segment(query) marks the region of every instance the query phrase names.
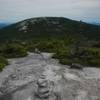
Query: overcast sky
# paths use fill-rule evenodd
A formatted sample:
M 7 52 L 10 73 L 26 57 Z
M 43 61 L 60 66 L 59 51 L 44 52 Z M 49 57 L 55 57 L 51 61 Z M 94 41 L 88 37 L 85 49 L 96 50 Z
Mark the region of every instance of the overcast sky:
M 99 22 L 100 24 L 100 0 L 0 0 L 0 21 L 15 22 L 25 19 L 34 17 L 47 16 L 58 16 L 65 17 L 77 20 L 81 20 L 91 22 Z

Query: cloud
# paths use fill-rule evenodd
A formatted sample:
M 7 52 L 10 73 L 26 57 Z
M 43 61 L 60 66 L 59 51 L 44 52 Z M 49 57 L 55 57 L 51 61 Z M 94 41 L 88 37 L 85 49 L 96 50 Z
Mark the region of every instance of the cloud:
M 78 20 L 90 20 L 91 19 L 96 20 L 100 20 L 100 15 L 99 11 L 100 7 L 100 0 L 0 0 L 0 16 L 3 16 L 2 17 L 2 18 L 0 17 L 0 20 L 1 19 L 5 20 L 16 21 L 32 17 L 45 16 L 62 16 L 67 17 Z

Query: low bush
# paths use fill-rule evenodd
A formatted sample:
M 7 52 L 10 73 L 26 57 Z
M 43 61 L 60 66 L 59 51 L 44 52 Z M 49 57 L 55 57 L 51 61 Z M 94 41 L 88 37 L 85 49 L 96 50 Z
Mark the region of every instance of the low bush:
M 7 59 L 1 56 L 0 57 L 0 71 L 2 71 L 4 67 L 8 64 L 8 61 L 6 60 Z
M 7 44 L 3 45 L 0 49 L 0 54 L 5 57 L 8 58 L 22 57 L 26 56 L 27 54 L 27 50 L 23 45 L 15 43 L 10 43 L 12 44 Z
M 22 57 L 26 56 L 28 51 L 34 52 L 35 48 L 37 48 L 42 52 L 50 52 L 54 53 L 53 58 L 59 59 L 59 62 L 63 64 L 70 65 L 73 63 L 76 63 L 88 66 L 100 66 L 100 47 L 88 46 L 90 47 L 84 46 L 82 48 L 82 45 L 76 45 L 74 39 L 70 39 L 66 37 L 66 38 L 64 37 L 58 38 L 52 37 L 54 38 L 47 37 L 49 38 L 45 37 L 41 38 L 39 37 L 30 41 L 26 41 L 22 42 L 23 41 L 17 42 L 5 43 L 0 46 L 0 56 L 8 58 Z M 1 61 L 0 63 L 1 69 L 7 64 Z M 3 60 L 6 61 L 6 60 L 7 59 Z

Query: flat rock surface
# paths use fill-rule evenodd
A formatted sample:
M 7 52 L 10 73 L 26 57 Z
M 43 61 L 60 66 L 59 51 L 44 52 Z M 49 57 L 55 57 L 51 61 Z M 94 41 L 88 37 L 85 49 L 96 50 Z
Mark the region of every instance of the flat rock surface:
M 45 100 L 100 100 L 100 69 L 98 68 L 85 67 L 83 70 L 73 69 L 69 69 L 69 66 L 62 65 L 58 63 L 58 61 L 51 58 L 52 54 L 50 53 L 42 53 L 42 55 L 37 54 L 33 53 L 28 53 L 30 54 L 26 57 L 22 58 L 17 58 L 9 59 L 10 65 L 6 66 L 4 70 L 1 72 L 0 73 L 0 100 L 44 100 L 44 99 L 38 98 L 35 95 L 36 92 L 38 87 L 37 86 L 37 81 L 41 75 L 44 75 L 46 80 L 47 80 L 50 82 L 51 86 L 50 87 L 51 95 L 48 99 L 47 97 Z

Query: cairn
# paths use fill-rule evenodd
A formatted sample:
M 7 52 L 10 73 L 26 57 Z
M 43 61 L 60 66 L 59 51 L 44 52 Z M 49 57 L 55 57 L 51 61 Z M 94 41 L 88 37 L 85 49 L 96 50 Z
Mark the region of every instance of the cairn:
M 50 94 L 49 88 L 50 89 L 49 81 L 46 80 L 44 75 L 41 75 L 37 82 L 38 87 L 37 91 L 37 95 L 38 97 L 43 99 L 44 98 L 48 98 Z
M 38 85 L 36 93 L 36 97 L 39 98 L 39 100 L 41 100 L 41 99 L 44 100 L 56 100 L 54 94 L 53 96 L 53 91 L 52 90 L 50 81 L 48 81 L 45 77 L 45 75 L 41 75 L 37 82 L 37 87 Z

